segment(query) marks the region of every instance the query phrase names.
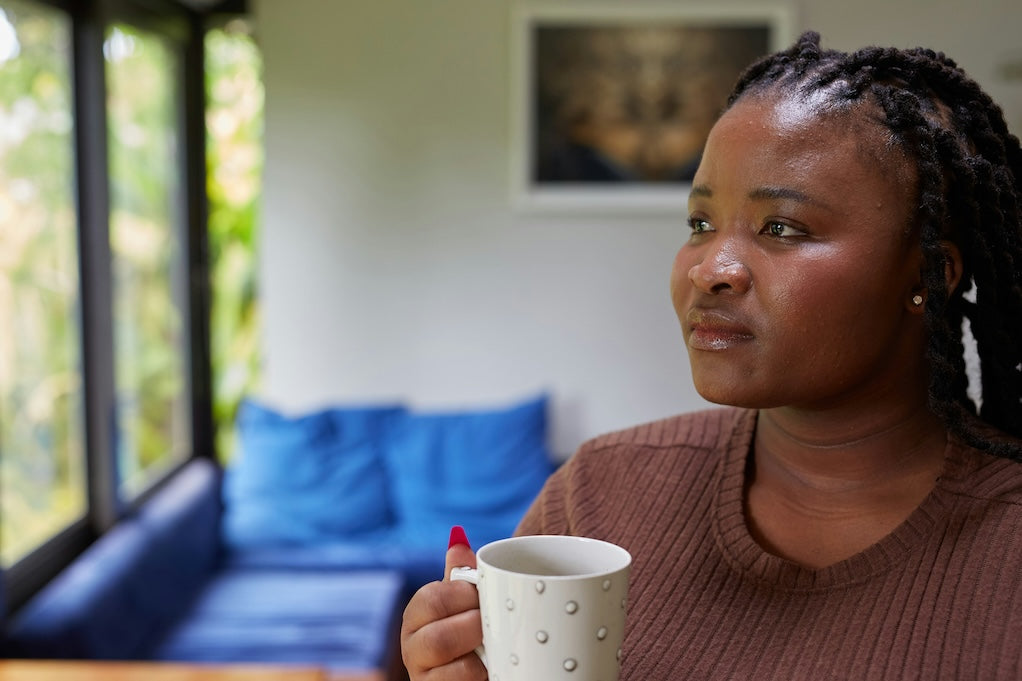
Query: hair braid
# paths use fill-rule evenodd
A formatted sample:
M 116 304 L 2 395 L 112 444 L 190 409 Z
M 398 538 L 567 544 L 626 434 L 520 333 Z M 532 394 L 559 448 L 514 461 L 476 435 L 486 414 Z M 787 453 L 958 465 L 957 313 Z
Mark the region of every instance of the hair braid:
M 923 283 L 927 287 L 926 318 L 928 333 L 927 355 L 931 368 L 930 407 L 952 431 L 973 445 L 1001 456 L 1022 460 L 1022 448 L 1018 443 L 989 437 L 974 416 L 1018 438 L 1022 438 L 1022 272 L 1022 149 L 1017 138 L 1009 132 L 1001 109 L 950 57 L 929 49 L 865 48 L 850 54 L 821 48 L 817 32 L 807 32 L 789 49 L 757 61 L 741 76 L 729 100 L 729 106 L 748 93 L 783 87 L 788 92 L 818 93 L 825 90 L 835 103 L 862 103 L 880 111 L 879 120 L 915 162 L 918 177 L 916 223 L 924 258 Z M 962 324 L 967 320 L 980 362 L 981 392 L 978 407 L 969 397 Z M 952 292 L 945 285 L 946 241 L 954 243 L 962 253 L 964 271 L 960 285 Z

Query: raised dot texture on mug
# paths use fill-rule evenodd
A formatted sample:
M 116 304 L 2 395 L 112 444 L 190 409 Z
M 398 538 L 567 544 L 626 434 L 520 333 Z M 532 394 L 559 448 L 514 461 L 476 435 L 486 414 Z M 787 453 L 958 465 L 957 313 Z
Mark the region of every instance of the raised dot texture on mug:
M 596 635 L 598 640 L 604 640 L 606 637 L 608 632 L 607 627 L 603 627 L 601 626 L 598 630 Z
M 568 601 L 565 607 L 565 611 L 569 614 L 575 614 L 578 610 L 578 604 L 574 601 Z
M 536 639 L 540 644 L 544 644 L 548 642 L 549 638 L 547 632 L 541 630 L 536 633 Z
M 545 584 L 542 580 L 538 580 L 535 585 L 535 589 L 537 593 L 542 594 L 545 590 Z
M 610 579 L 605 579 L 602 584 L 602 587 L 604 591 L 609 591 L 612 585 L 612 583 Z
M 565 670 L 570 672 L 574 671 L 577 667 L 577 661 L 571 658 L 569 658 L 564 661 L 563 666 Z
M 506 609 L 510 611 L 515 609 L 514 608 L 514 602 L 511 598 L 507 599 L 505 605 L 506 605 Z
M 517 655 L 513 653 L 510 656 L 510 662 L 513 666 L 517 666 L 519 663 L 519 659 Z

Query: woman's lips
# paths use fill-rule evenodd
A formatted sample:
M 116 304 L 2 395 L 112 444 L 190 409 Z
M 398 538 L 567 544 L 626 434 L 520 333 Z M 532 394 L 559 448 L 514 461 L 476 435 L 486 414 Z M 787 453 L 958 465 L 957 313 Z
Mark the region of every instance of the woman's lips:
M 699 309 L 691 309 L 685 318 L 689 328 L 688 344 L 691 349 L 710 351 L 724 351 L 754 340 L 754 335 L 746 326 L 726 315 L 718 312 Z

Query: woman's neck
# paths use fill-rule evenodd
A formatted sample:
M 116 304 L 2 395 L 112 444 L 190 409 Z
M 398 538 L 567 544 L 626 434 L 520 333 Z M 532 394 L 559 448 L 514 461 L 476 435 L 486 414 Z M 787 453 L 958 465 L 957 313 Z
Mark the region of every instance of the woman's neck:
M 942 423 L 921 403 L 899 411 L 891 410 L 852 418 L 836 415 L 804 412 L 786 408 L 760 410 L 754 444 L 757 464 L 772 463 L 807 481 L 844 481 L 852 486 L 869 485 L 872 481 L 899 476 L 921 467 L 939 469 L 946 441 L 946 432 Z
M 856 420 L 807 414 L 789 409 L 766 409 L 759 413 L 746 494 L 746 512 L 750 531 L 767 551 L 811 567 L 822 567 L 847 558 L 871 545 L 897 527 L 931 491 L 943 466 L 947 434 L 941 422 L 922 405 L 901 412 L 889 411 Z

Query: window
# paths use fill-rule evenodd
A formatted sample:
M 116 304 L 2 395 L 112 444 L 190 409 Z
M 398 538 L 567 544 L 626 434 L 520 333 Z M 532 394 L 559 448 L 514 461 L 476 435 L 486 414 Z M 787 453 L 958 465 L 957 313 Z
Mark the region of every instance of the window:
M 256 282 L 256 255 L 259 231 L 258 200 L 261 189 L 263 158 L 262 136 L 264 96 L 261 75 L 261 55 L 251 35 L 251 27 L 241 19 L 232 19 L 222 28 L 211 29 L 205 37 L 207 153 L 209 200 L 208 239 L 212 288 L 210 323 L 214 413 L 216 418 L 217 450 L 222 462 L 228 462 L 236 447 L 236 434 L 233 427 L 238 407 L 245 396 L 253 393 L 258 383 L 260 366 L 258 317 L 259 313 Z
M 171 46 L 157 35 L 119 23 L 108 30 L 105 45 L 110 186 L 110 241 L 113 271 L 115 371 L 117 399 L 118 478 L 124 495 L 132 498 L 190 454 L 191 442 L 188 391 L 187 295 L 182 223 L 178 125 L 176 58 Z
M 70 42 L 71 24 L 63 13 L 33 3 L 10 1 L 0 6 L 0 329 L 4 329 L 0 345 L 0 564 L 7 567 L 86 513 L 83 397 L 80 344 L 77 218 L 74 195 Z
M 192 456 L 213 456 L 205 249 L 206 227 L 202 15 L 173 0 L 0 0 L 0 329 L 0 565 L 8 610 L 16 609 L 91 542 L 147 498 L 147 493 Z

